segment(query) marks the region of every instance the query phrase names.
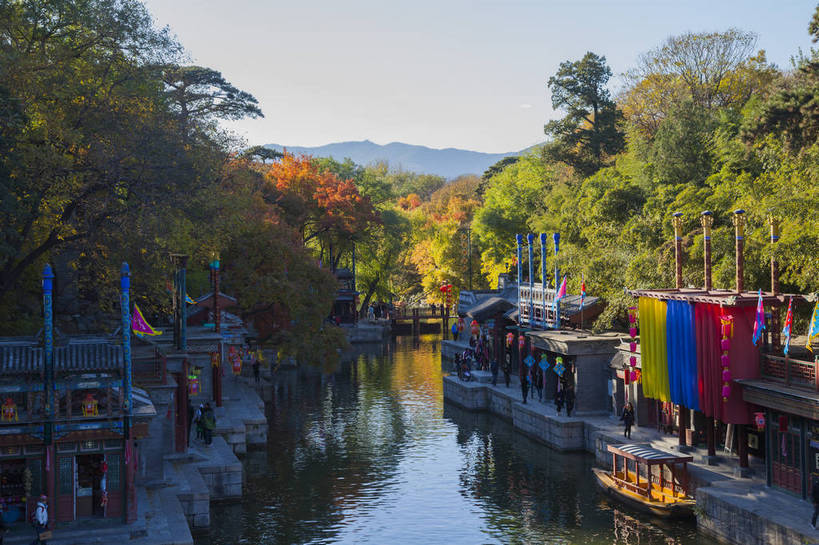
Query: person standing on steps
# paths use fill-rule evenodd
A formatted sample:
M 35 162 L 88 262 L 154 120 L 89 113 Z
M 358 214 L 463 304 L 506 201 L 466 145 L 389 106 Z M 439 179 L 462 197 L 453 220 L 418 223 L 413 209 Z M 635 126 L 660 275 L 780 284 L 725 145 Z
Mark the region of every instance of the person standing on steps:
M 567 416 L 571 416 L 571 413 L 574 407 L 575 399 L 574 388 L 570 386 L 566 388 L 565 394 L 566 412 Z
M 625 407 L 622 414 L 621 419 L 624 423 L 624 436 L 629 439 L 631 438 L 631 428 L 634 422 L 634 411 L 632 403 L 628 402 Z
M 253 360 L 252 367 L 254 378 L 256 385 L 259 385 L 260 381 L 260 363 L 258 359 L 259 358 L 254 357 Z
M 492 375 L 492 385 L 495 386 L 497 385 L 497 382 L 499 367 L 498 361 L 494 358 L 491 363 L 490 368 Z
M 32 541 L 32 545 L 40 545 L 46 543 L 41 538 L 47 528 L 48 520 L 48 514 L 47 495 L 41 495 L 37 503 L 34 513 L 32 513 L 32 521 L 36 534 L 34 541 Z
M 200 403 L 199 407 L 196 410 L 193 421 L 196 427 L 196 440 L 202 440 L 204 436 L 203 431 L 203 421 L 202 421 L 204 410 L 204 404 Z
M 506 386 L 508 388 L 510 387 L 511 369 L 511 354 L 506 351 L 504 364 L 503 366 L 503 370 Z
M 213 434 L 215 427 L 216 420 L 214 412 L 209 403 L 206 403 L 202 419 L 203 421 L 204 438 L 206 446 L 210 446 L 212 444 Z
M 519 377 L 522 395 L 524 405 L 527 403 L 527 397 L 529 389 L 529 379 L 528 374 L 526 371 L 526 365 L 522 362 L 520 362 L 520 366 Z

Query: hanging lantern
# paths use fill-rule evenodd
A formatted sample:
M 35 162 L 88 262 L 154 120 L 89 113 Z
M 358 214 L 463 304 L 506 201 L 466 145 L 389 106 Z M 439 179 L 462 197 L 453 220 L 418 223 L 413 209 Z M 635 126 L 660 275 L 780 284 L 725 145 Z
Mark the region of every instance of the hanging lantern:
M 188 392 L 190 396 L 194 396 L 200 394 L 200 382 L 199 373 L 200 373 L 198 369 L 194 369 L 188 376 Z
M 81 406 L 82 410 L 82 415 L 85 417 L 99 416 L 98 407 L 98 402 L 95 398 L 92 393 L 88 392 L 82 402 Z
M 458 322 L 458 331 L 461 332 L 464 330 L 465 326 L 465 322 L 463 318 L 461 317 L 459 317 Z
M 220 363 L 220 357 L 219 352 L 213 352 L 210 354 L 211 362 L 211 366 L 214 367 L 219 367 Z
M 722 367 L 722 377 L 723 381 L 722 392 L 723 402 L 727 402 L 728 398 L 731 393 L 731 388 L 730 383 L 731 379 L 730 364 L 730 357 L 728 353 L 731 345 L 730 337 L 733 332 L 733 317 L 724 313 L 724 310 L 720 317 L 720 332 L 722 335 L 720 342 L 720 348 L 722 352 L 720 359 Z
M 525 345 L 525 336 L 523 335 L 519 335 L 518 339 L 518 343 L 519 349 L 523 349 Z
M 477 337 L 480 333 L 480 328 L 478 322 L 474 319 L 471 323 L 471 334 Z
M 514 334 L 510 332 L 506 336 L 506 347 L 509 348 L 511 347 L 514 341 Z
M 765 416 L 763 412 L 754 412 L 754 422 L 757 428 L 757 431 L 761 432 L 764 431 L 766 421 Z
M 234 353 L 232 357 L 232 370 L 234 375 L 240 375 L 242 368 L 242 361 L 238 354 Z
M 12 399 L 8 396 L 2 406 L 2 410 L 0 413 L 0 418 L 5 422 L 18 421 L 18 413 L 17 406 Z

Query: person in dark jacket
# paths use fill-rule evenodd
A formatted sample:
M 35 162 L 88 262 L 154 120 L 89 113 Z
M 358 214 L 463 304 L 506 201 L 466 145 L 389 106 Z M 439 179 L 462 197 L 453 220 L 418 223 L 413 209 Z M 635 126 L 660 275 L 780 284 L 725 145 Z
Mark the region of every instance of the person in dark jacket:
M 565 392 L 566 412 L 567 416 L 571 416 L 571 413 L 574 407 L 575 399 L 574 387 L 568 387 Z
M 560 415 L 564 404 L 565 398 L 565 387 L 561 380 L 558 384 L 558 390 L 555 396 L 555 402 L 557 414 Z
M 216 423 L 215 415 L 210 403 L 206 403 L 202 418 L 204 438 L 206 446 L 210 446 L 212 443 L 213 433 Z
M 492 375 L 492 386 L 496 386 L 497 382 L 499 367 L 498 361 L 494 358 L 491 362 L 490 368 Z
M 816 526 L 817 515 L 819 515 L 819 479 L 814 479 L 813 482 L 811 494 L 812 500 L 814 507 L 811 523 L 811 527 L 815 530 Z
M 621 419 L 624 423 L 624 436 L 630 439 L 631 435 L 631 428 L 634 422 L 634 411 L 632 403 L 628 402 L 625 407 L 622 414 Z
M 523 403 L 526 404 L 529 390 L 529 377 L 526 366 L 522 361 L 519 365 L 519 377 L 522 395 Z
M 503 370 L 506 386 L 508 388 L 510 387 L 511 367 L 512 367 L 511 358 L 511 354 L 508 352 L 506 352 L 505 357 L 505 361 L 503 366 Z

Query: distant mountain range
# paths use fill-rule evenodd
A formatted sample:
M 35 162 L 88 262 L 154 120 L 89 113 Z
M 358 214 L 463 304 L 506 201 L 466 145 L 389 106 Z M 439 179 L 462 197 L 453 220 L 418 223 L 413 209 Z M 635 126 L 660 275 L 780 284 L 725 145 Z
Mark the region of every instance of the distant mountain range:
M 532 148 L 515 152 L 492 154 L 452 148 L 436 149 L 418 145 L 413 145 L 397 142 L 381 145 L 366 140 L 334 143 L 316 147 L 283 146 L 276 144 L 269 144 L 264 147 L 281 151 L 285 147 L 289 152 L 297 154 L 306 154 L 316 157 L 330 157 L 339 161 L 349 158 L 356 163 L 364 166 L 383 161 L 387 161 L 391 169 L 438 175 L 451 179 L 463 174 L 475 174 L 480 175 L 490 166 L 507 156 L 517 156 Z

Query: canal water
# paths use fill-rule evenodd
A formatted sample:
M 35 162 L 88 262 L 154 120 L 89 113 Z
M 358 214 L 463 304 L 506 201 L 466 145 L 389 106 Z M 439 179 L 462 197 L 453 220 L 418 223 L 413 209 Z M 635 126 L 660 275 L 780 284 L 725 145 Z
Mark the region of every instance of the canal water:
M 666 523 L 653 521 L 610 502 L 598 491 L 590 470 L 594 458 L 583 453 L 560 454 L 513 431 L 508 423 L 490 415 L 469 413 L 443 402 L 442 367 L 437 337 L 416 338 L 404 337 L 351 358 L 334 374 L 291 370 L 278 372 L 269 411 L 268 449 L 249 452 L 244 459 L 246 476 L 245 493 L 242 503 L 211 505 L 211 533 L 197 538 L 196 545 L 273 544 L 422 544 L 467 545 L 501 543 L 688 545 L 713 542 L 697 533 L 693 523 Z

